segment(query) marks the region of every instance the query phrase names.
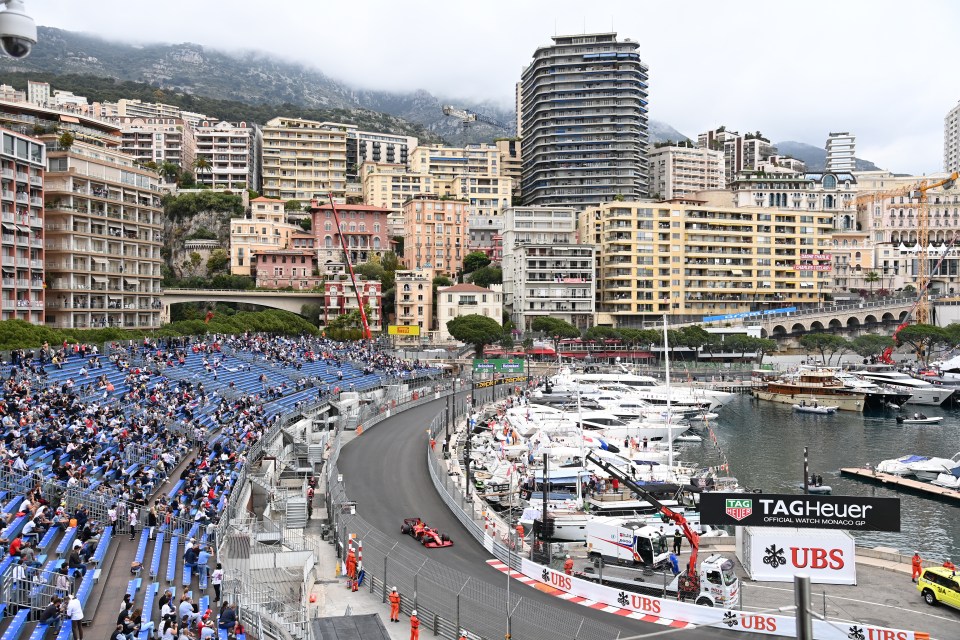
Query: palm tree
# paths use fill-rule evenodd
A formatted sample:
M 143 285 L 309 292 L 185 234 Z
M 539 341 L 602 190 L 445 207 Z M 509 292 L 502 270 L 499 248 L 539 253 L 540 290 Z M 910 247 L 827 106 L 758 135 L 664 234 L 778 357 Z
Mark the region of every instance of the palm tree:
M 205 172 L 210 170 L 212 166 L 210 162 L 207 158 L 201 157 L 197 157 L 194 161 L 192 165 L 198 174 L 201 175 Z
M 873 287 L 874 283 L 880 281 L 880 276 L 878 272 L 874 271 L 870 271 L 866 273 L 864 278 L 866 282 L 870 284 L 870 290 L 871 296 L 873 293 Z
M 157 169 L 158 174 L 168 182 L 175 182 L 179 183 L 181 172 L 180 168 L 176 163 L 170 162 L 163 162 Z

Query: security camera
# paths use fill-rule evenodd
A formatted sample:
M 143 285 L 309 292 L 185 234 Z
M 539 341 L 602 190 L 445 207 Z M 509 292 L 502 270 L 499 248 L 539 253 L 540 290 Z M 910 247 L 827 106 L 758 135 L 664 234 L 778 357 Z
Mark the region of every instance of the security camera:
M 26 14 L 22 0 L 0 0 L 0 4 L 5 5 L 6 9 L 0 13 L 0 48 L 10 57 L 20 59 L 27 57 L 31 53 L 33 45 L 37 42 L 37 28 L 34 20 Z

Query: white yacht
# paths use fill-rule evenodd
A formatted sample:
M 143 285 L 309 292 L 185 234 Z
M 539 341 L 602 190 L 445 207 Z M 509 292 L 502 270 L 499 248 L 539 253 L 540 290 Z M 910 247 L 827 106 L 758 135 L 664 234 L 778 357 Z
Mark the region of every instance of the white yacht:
M 871 368 L 853 372 L 853 374 L 873 383 L 887 386 L 910 394 L 907 404 L 938 406 L 947 401 L 954 393 L 954 389 L 946 386 L 932 384 L 926 381 L 914 378 L 907 374 L 897 371 L 892 368 Z
M 618 371 L 606 373 L 575 373 L 566 368 L 553 378 L 555 383 L 571 382 L 581 382 L 589 384 L 618 383 L 631 387 L 638 396 L 651 404 L 662 405 L 669 403 L 673 405 L 707 406 L 713 412 L 733 400 L 737 395 L 730 393 L 692 387 L 685 385 L 670 384 L 670 388 L 653 377 L 634 374 L 624 371 Z

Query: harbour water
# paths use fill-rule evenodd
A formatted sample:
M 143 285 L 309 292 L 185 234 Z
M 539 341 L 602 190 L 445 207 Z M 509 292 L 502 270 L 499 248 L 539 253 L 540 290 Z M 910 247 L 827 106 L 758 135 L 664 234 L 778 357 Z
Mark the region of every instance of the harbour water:
M 744 394 L 726 406 L 713 426 L 720 449 L 730 462 L 729 475 L 736 477 L 742 485 L 772 493 L 802 493 L 803 447 L 809 447 L 810 472 L 822 475 L 824 484 L 832 485 L 834 494 L 901 498 L 901 532 L 857 534 L 858 545 L 894 547 L 909 555 L 918 550 L 925 559 L 960 561 L 960 507 L 950 503 L 894 491 L 841 476 L 839 468 L 875 464 L 882 460 L 912 454 L 949 458 L 960 450 L 960 410 L 907 405 L 907 412 L 923 411 L 927 416 L 945 416 L 939 425 L 897 424 L 894 412 L 867 414 L 841 412 L 831 415 L 797 414 L 788 405 L 756 400 Z M 719 456 L 708 437 L 701 442 L 684 444 L 682 458 L 716 464 Z

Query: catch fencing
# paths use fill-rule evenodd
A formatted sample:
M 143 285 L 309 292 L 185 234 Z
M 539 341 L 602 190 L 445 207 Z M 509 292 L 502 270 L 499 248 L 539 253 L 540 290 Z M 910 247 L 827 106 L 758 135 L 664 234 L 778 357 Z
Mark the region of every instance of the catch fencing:
M 350 535 L 362 542 L 362 562 L 365 573 L 364 587 L 376 594 L 386 603 L 389 588 L 396 587 L 401 596 L 401 609 L 407 614 L 416 609 L 423 626 L 437 636 L 456 639 L 461 628 L 472 638 L 495 639 L 510 633 L 513 638 L 525 640 L 611 640 L 620 636 L 617 628 L 520 595 L 510 589 L 506 576 L 502 587 L 459 571 L 398 543 L 395 535 L 381 532 L 357 513 L 364 508 L 350 500 L 341 481 L 337 462 L 342 434 L 338 431 L 327 467 L 327 506 L 340 556 L 344 558 L 344 546 Z M 437 447 L 435 451 L 425 445 L 425 456 L 433 482 L 441 496 L 457 517 L 477 540 L 484 544 L 482 519 L 473 503 L 466 503 L 475 516 L 463 512 L 464 497 L 455 490 L 456 484 L 442 469 L 443 447 Z M 467 403 L 457 399 L 448 410 L 441 410 L 430 424 L 430 434 L 438 442 L 453 420 L 465 416 L 470 409 Z M 507 547 L 488 538 L 486 544 L 494 556 L 516 569 L 520 566 L 519 556 Z M 452 390 L 433 394 L 404 405 L 404 409 L 452 395 Z M 505 396 L 512 389 L 506 385 L 483 391 L 493 399 Z M 389 416 L 382 415 L 366 424 L 366 429 Z

